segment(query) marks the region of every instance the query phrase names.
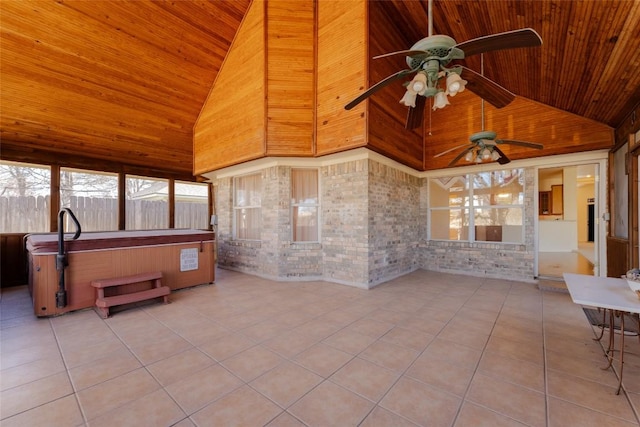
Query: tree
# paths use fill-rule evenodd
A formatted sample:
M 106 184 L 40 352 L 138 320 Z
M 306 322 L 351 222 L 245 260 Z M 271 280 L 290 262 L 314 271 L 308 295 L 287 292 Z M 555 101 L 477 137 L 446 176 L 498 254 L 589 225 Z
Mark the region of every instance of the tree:
M 118 177 L 114 175 L 84 171 L 61 170 L 60 179 L 60 194 L 62 206 L 69 206 L 72 196 L 79 196 L 93 198 L 117 198 Z
M 39 167 L 22 165 L 5 162 L 0 163 L 0 196 L 30 196 L 41 195 L 45 196 L 49 194 L 50 182 L 50 169 L 46 167 Z

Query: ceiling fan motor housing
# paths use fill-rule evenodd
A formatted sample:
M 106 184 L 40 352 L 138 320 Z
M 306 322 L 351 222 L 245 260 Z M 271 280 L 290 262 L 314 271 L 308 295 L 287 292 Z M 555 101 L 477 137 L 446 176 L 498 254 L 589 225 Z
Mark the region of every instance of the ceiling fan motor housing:
M 485 139 L 488 140 L 495 140 L 496 136 L 497 136 L 496 132 L 490 131 L 483 131 L 472 134 L 469 138 L 472 143 L 478 143 Z
M 453 59 L 464 59 L 464 53 L 459 49 L 451 49 L 456 45 L 456 41 L 451 37 L 444 35 L 433 35 L 422 39 L 414 44 L 410 50 L 415 51 L 423 51 L 424 54 L 421 53 L 406 57 L 406 61 L 411 70 L 421 65 L 422 62 L 429 58 L 439 60 L 441 65 L 445 65 Z

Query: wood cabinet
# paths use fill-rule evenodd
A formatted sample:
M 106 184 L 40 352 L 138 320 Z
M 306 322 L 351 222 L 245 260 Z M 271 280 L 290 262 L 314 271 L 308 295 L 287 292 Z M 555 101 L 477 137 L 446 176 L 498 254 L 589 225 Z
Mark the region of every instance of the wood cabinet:
M 551 191 L 539 191 L 539 215 L 563 215 L 563 185 L 551 185 Z
M 551 202 L 552 200 L 551 195 L 551 191 L 539 191 L 539 215 L 551 215 Z
M 552 215 L 563 215 L 563 185 L 551 185 L 551 205 L 550 207 Z

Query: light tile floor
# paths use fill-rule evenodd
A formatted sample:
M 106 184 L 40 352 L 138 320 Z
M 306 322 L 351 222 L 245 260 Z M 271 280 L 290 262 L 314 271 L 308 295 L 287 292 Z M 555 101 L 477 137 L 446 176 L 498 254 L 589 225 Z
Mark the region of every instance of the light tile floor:
M 172 293 L 170 305 L 152 304 L 121 310 L 104 321 L 91 309 L 51 318 L 35 319 L 26 287 L 3 289 L 0 307 L 1 324 L 0 421 L 1 426 L 290 426 L 637 426 L 640 409 L 640 342 L 637 337 L 628 337 L 623 392 L 615 396 L 616 372 L 600 369 L 606 359 L 580 307 L 572 303 L 568 294 L 540 291 L 535 284 L 445 274 L 420 270 L 367 291 L 325 282 L 276 282 L 219 269 L 216 283 Z
M 538 273 L 540 277 L 553 277 L 561 280 L 563 273 L 572 273 L 590 275 L 594 275 L 594 264 L 580 252 L 538 252 Z

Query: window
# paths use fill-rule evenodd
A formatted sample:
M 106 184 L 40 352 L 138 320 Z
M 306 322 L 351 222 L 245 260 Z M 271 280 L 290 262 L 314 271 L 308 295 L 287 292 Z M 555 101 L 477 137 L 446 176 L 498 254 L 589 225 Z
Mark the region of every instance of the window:
M 469 177 L 473 180 L 473 193 L 475 237 L 475 241 L 500 241 L 518 243 L 523 242 L 524 180 L 523 170 L 506 170 L 478 173 Z
M 522 169 L 485 172 L 461 176 L 431 179 L 429 184 L 430 214 L 430 238 L 434 240 L 460 240 L 522 243 L 524 236 L 524 173 Z
M 180 182 L 176 181 L 174 186 L 175 208 L 175 228 L 208 229 L 209 223 L 209 206 L 208 201 L 209 193 L 207 184 Z
M 127 176 L 126 181 L 126 219 L 125 226 L 127 230 L 164 229 L 168 228 L 169 223 L 168 204 L 168 180 L 131 176 Z
M 260 240 L 261 220 L 261 200 L 262 184 L 260 174 L 255 174 L 234 178 L 234 238 L 241 240 Z
M 432 240 L 464 240 L 468 239 L 467 228 L 469 225 L 469 194 L 466 176 L 453 176 L 453 177 L 430 179 L 429 183 L 430 206 L 431 210 L 430 234 Z
M 51 172 L 49 167 L 2 161 L 0 165 L 0 233 L 21 233 L 48 232 L 50 228 L 50 192 Z
M 292 169 L 291 176 L 291 197 L 293 242 L 315 242 L 319 241 L 319 220 L 318 222 L 319 208 L 318 173 L 318 169 Z
M 67 207 L 71 209 L 78 220 L 83 231 L 105 231 L 118 230 L 118 201 L 117 197 L 118 187 L 118 175 L 112 174 L 84 171 L 61 168 L 60 173 L 60 201 L 61 207 Z M 65 224 L 65 230 L 74 230 L 71 224 Z M 65 221 L 72 221 L 67 215 Z

